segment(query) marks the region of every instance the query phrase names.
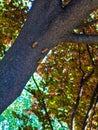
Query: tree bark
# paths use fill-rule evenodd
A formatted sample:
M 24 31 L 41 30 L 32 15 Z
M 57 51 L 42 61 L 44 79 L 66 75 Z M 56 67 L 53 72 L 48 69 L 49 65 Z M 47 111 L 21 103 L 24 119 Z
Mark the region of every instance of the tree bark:
M 63 41 L 65 42 L 92 43 L 98 43 L 98 36 L 88 35 L 89 36 L 83 35 L 79 35 L 73 34 L 73 29 L 82 24 L 83 19 L 87 17 L 92 11 L 97 9 L 98 7 L 98 0 L 71 0 L 71 2 L 63 8 L 61 6 L 61 1 L 59 0 L 36 0 L 33 4 L 31 10 L 28 15 L 27 21 L 25 23 L 19 35 L 12 46 L 7 53 L 3 59 L 0 63 L 0 113 L 2 113 L 21 93 L 23 89 L 30 77 L 36 70 L 39 64 L 39 60 L 43 58 L 48 52 L 50 49 L 58 44 Z

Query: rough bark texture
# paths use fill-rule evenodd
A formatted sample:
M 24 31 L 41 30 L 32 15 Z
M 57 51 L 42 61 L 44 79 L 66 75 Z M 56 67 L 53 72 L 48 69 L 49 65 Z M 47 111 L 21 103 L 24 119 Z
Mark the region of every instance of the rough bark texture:
M 98 36 L 88 35 L 90 36 L 82 35 L 77 35 L 72 33 L 73 29 L 80 25 L 85 17 L 86 18 L 92 11 L 97 9 L 98 7 L 98 0 L 73 0 L 64 8 L 61 7 L 61 1 L 59 0 L 36 0 L 34 3 L 30 12 L 28 15 L 27 21 L 25 22 L 24 26 L 21 31 L 15 42 L 9 50 L 0 64 L 0 113 L 2 113 L 21 93 L 25 85 L 29 79 L 31 75 L 35 72 L 38 66 L 38 61 L 44 57 L 47 53 L 48 51 L 42 54 L 42 50 L 47 48 L 49 50 L 53 47 L 55 46 L 62 41 L 78 43 L 98 43 Z M 33 47 L 32 49 L 32 45 L 33 43 Z

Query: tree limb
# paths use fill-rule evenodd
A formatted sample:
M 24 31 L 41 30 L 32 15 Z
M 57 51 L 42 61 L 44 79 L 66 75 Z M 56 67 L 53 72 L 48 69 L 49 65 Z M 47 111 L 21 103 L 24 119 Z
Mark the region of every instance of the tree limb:
M 98 43 L 98 35 L 92 35 L 78 34 L 73 34 L 69 36 L 69 41 L 75 43 L 84 43 L 91 44 Z

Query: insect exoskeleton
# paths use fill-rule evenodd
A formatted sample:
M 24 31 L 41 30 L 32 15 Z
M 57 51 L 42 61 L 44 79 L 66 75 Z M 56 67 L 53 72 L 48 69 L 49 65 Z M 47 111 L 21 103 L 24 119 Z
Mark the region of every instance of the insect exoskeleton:
M 32 48 L 35 48 L 38 44 L 38 42 L 36 41 L 32 44 Z
M 46 48 L 42 50 L 41 53 L 44 53 L 48 51 L 48 48 Z

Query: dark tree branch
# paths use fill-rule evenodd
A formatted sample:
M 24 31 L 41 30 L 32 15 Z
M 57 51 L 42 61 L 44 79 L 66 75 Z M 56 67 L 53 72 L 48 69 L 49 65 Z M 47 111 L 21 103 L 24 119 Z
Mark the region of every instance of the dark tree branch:
M 88 43 L 86 46 L 88 54 L 89 54 L 90 60 L 92 64 L 92 66 L 95 66 L 91 53 L 89 47 Z
M 90 129 L 92 130 L 93 124 L 94 115 L 96 111 L 98 100 L 98 95 L 97 93 L 97 97 L 96 97 L 93 109 L 93 112 L 91 113 L 93 113 L 91 118 L 90 125 Z
M 76 112 L 78 108 L 79 103 L 83 92 L 84 83 L 88 81 L 94 72 L 94 70 L 92 70 L 85 78 L 85 73 L 82 68 L 81 66 L 80 55 L 80 46 L 79 49 L 79 64 L 80 62 L 79 67 L 82 73 L 82 76 L 80 82 L 80 87 L 79 85 L 80 89 L 78 93 L 78 96 L 76 100 L 76 104 L 75 105 L 72 113 L 71 126 L 71 130 L 74 130 L 74 123 Z M 90 52 L 89 51 L 89 53 L 90 53 Z
M 83 74 L 80 82 L 80 89 L 78 93 L 78 96 L 76 100 L 76 104 L 75 105 L 72 113 L 71 126 L 71 130 L 74 130 L 74 123 L 76 112 L 78 108 L 79 104 L 83 91 L 84 83 L 87 82 L 94 72 L 94 70 L 92 70 L 91 73 L 84 78 L 84 76 Z
M 47 118 L 48 121 L 50 126 L 51 130 L 53 130 L 53 128 L 50 116 L 49 116 L 46 105 L 45 100 L 46 99 L 42 98 L 43 107 L 45 111 Z M 39 87 L 34 77 L 34 74 L 33 76 L 33 80 L 40 94 L 42 95 L 42 92 L 41 92 Z
M 82 69 L 81 56 L 81 49 L 80 51 L 81 46 L 82 45 L 78 44 L 78 48 L 79 58 L 79 68 L 82 73 L 82 77 L 84 77 L 85 73 L 83 69 Z
M 91 110 L 94 103 L 95 102 L 96 104 L 95 98 L 95 96 L 97 100 L 98 98 L 98 82 L 96 86 L 96 87 L 93 93 L 90 104 L 88 110 L 84 119 L 84 121 L 82 129 L 85 130 L 86 124 L 87 124 L 87 120 L 89 116 L 88 117 L 90 110 Z M 96 95 L 97 95 L 97 96 L 96 97 Z
M 77 43 L 85 43 L 89 44 L 92 43 L 90 44 L 98 43 L 98 35 L 95 35 L 91 34 L 93 35 L 80 34 L 72 34 L 74 35 L 70 35 L 69 40 L 70 41 L 74 43 L 74 42 Z
M 82 95 L 83 88 L 84 78 L 85 73 L 81 66 L 81 57 L 80 52 L 81 54 L 80 45 L 78 43 L 78 47 L 79 59 L 79 68 L 82 73 L 82 76 L 80 82 L 80 90 L 78 94 L 78 95 L 75 106 L 74 107 L 72 114 L 71 123 L 71 130 L 74 130 L 74 124 L 76 112 L 78 108 L 79 102 Z
M 98 20 L 97 19 L 95 20 L 89 21 L 91 22 L 84 23 L 81 25 L 80 25 L 77 27 L 75 28 L 81 28 L 95 24 L 97 24 Z
M 84 79 L 84 75 L 83 74 L 80 82 L 80 88 L 77 99 L 76 98 L 76 103 L 73 110 L 72 114 L 71 123 L 71 130 L 74 130 L 74 124 L 76 112 L 78 108 L 79 102 L 81 98 L 83 90 L 84 81 L 83 77 Z

